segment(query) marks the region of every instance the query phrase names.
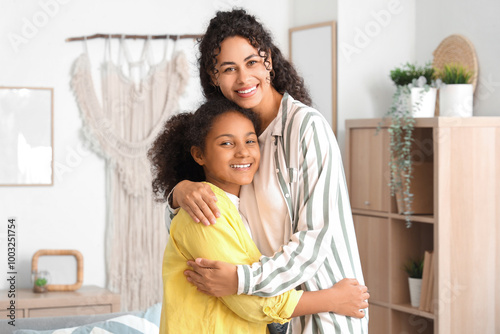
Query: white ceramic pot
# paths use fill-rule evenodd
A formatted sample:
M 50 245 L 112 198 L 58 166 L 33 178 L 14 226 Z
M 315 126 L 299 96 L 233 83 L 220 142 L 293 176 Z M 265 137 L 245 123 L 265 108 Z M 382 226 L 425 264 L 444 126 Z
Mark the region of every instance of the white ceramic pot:
M 472 84 L 449 84 L 440 88 L 439 107 L 439 115 L 447 117 L 471 117 L 473 114 L 473 88 Z
M 419 307 L 420 305 L 421 287 L 422 283 L 422 279 L 420 278 L 409 278 L 409 284 L 410 296 L 411 306 L 414 307 Z
M 414 118 L 430 117 L 434 117 L 435 113 L 435 108 L 437 89 L 435 88 L 431 88 L 426 92 L 424 88 L 413 87 L 411 90 L 411 102 L 413 113 Z M 420 102 L 420 106 L 418 108 L 417 103 Z

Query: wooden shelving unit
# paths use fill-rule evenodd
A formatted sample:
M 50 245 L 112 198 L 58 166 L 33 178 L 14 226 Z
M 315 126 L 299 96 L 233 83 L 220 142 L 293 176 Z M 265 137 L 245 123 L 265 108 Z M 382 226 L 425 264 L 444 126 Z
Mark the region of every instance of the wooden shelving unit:
M 413 151 L 416 164 L 431 164 L 432 189 L 427 189 L 433 198 L 431 214 L 412 216 L 412 228 L 406 228 L 404 216 L 397 213 L 396 200 L 389 195 L 389 136 L 387 131 L 388 121 L 382 124 L 382 130 L 377 133 L 377 127 L 381 119 L 347 120 L 346 125 L 346 155 L 344 159 L 352 209 L 365 281 L 370 290 L 370 334 L 429 333 L 449 334 L 464 333 L 500 333 L 500 211 L 500 117 L 444 118 L 444 117 L 417 119 Z M 434 313 L 424 312 L 410 305 L 408 279 L 401 266 L 410 257 L 423 256 L 425 250 L 434 250 Z

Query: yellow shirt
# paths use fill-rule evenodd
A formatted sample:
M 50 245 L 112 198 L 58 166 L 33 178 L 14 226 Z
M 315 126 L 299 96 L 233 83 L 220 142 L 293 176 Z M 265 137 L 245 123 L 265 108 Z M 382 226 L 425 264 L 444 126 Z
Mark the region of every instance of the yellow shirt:
M 279 296 L 267 298 L 247 295 L 234 295 L 218 298 L 201 293 L 188 281 L 183 273 L 188 268 L 187 261 L 200 257 L 237 264 L 251 264 L 259 261 L 261 254 L 245 229 L 239 213 L 234 205 L 222 190 L 209 183 L 218 200 L 217 205 L 222 215 L 212 227 L 194 223 L 189 215 L 182 208 L 172 221 L 169 239 L 165 250 L 163 262 L 163 277 L 164 291 L 160 330 L 160 334 L 171 333 L 219 333 L 223 334 L 254 333 L 266 333 L 268 323 L 275 322 L 285 323 L 289 320 L 302 294 L 302 291 L 290 290 Z

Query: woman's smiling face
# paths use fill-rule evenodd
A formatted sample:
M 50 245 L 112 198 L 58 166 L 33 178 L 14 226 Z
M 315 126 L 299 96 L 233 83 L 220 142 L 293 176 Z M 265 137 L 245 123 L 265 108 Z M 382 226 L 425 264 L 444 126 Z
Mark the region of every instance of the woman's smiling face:
M 260 159 L 260 151 L 254 126 L 250 120 L 239 112 L 231 111 L 218 116 L 213 122 L 212 126 L 205 139 L 205 147 L 203 151 L 197 147 L 193 147 L 191 152 L 196 162 L 201 165 L 204 169 L 206 181 L 211 183 L 217 186 L 223 190 L 238 196 L 241 185 L 248 184 L 252 182 L 254 175 L 258 168 Z
M 261 52 L 252 46 L 247 39 L 240 36 L 227 37 L 221 44 L 220 52 L 217 56 L 216 73 L 213 77 L 214 83 L 219 86 L 223 95 L 243 108 L 254 109 L 262 104 L 262 102 L 271 97 L 272 93 L 272 88 L 270 78 L 271 63 L 265 64 L 262 50 Z

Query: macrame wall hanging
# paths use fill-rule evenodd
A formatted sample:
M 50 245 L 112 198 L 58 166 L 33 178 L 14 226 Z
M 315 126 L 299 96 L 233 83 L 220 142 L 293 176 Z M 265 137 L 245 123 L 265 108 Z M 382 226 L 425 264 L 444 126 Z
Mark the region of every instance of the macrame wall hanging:
M 88 37 L 67 39 L 84 41 L 84 53 L 75 60 L 72 72 L 71 85 L 82 114 L 85 137 L 106 160 L 108 215 L 107 219 L 106 246 L 107 283 L 109 290 L 121 294 L 122 310 L 137 310 L 146 308 L 162 300 L 162 258 L 168 235 L 164 223 L 164 206 L 154 202 L 152 195 L 150 167 L 147 157 L 148 150 L 167 119 L 177 111 L 179 98 L 184 90 L 189 76 L 186 56 L 180 52 L 174 52 L 170 60 L 165 49 L 164 60 L 155 64 L 151 56 L 151 37 L 132 36 L 145 39 L 141 60 L 135 62 L 130 59 L 126 36 L 112 35 L 96 35 Z M 102 103 L 98 100 L 91 74 L 91 69 L 86 40 L 94 37 L 106 37 L 105 59 L 101 66 Z M 112 61 L 110 38 L 120 38 L 120 47 L 117 64 Z M 121 63 L 126 62 L 129 70 L 126 76 Z M 199 36 L 187 35 L 187 39 Z

